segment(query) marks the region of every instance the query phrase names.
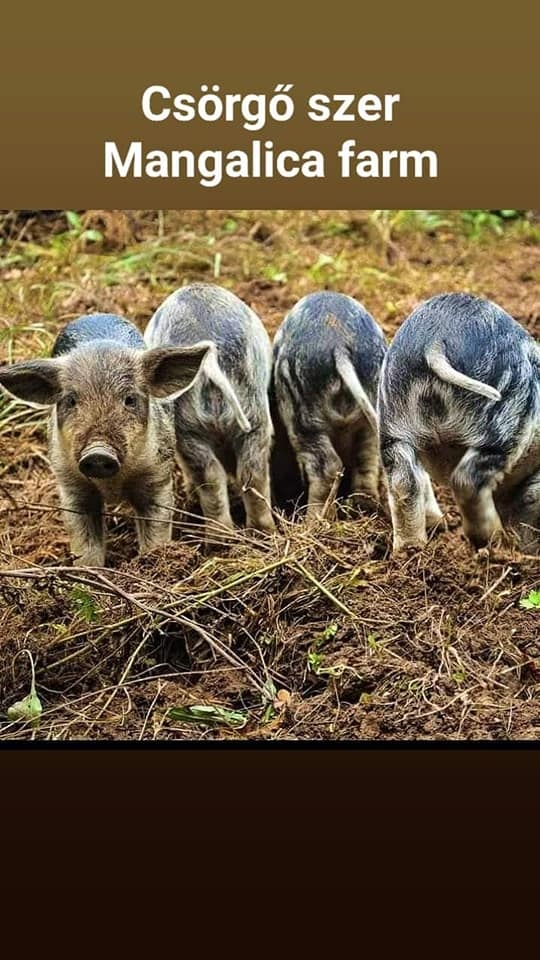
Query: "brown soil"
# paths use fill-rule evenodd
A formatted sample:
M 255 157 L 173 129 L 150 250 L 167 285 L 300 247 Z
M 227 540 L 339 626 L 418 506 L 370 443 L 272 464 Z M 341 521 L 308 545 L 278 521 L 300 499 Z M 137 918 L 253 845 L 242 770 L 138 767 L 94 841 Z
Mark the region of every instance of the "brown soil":
M 456 510 L 446 491 L 438 492 L 447 512 L 447 528 L 432 539 L 425 552 L 394 560 L 389 556 L 390 523 L 383 513 L 354 522 L 345 516 L 310 529 L 281 517 L 279 536 L 264 542 L 240 530 L 229 551 L 212 556 L 202 552 L 196 519 L 183 516 L 181 490 L 174 543 L 151 558 L 136 558 L 130 518 L 116 515 L 110 519 L 109 566 L 101 575 L 72 569 L 53 479 L 48 468 L 42 416 L 19 408 L 9 422 L 0 405 L 0 738 L 9 739 L 399 739 L 536 739 L 540 734 L 540 610 L 524 610 L 519 601 L 540 586 L 539 560 L 505 548 L 476 554 L 463 539 Z M 540 338 L 540 249 L 534 225 L 510 224 L 500 236 L 489 231 L 476 238 L 466 237 L 458 214 L 441 215 L 442 224 L 428 231 L 414 222 L 372 218 L 365 211 L 113 213 L 93 211 L 80 215 L 80 227 L 67 237 L 64 214 L 52 211 L 30 217 L 10 214 L 0 221 L 0 362 L 46 352 L 59 325 L 81 312 L 103 309 L 124 313 L 142 326 L 165 295 L 186 279 L 216 279 L 250 302 L 272 332 L 299 296 L 322 285 L 343 290 L 361 299 L 390 336 L 417 301 L 442 290 L 465 289 L 492 297 Z M 38 725 L 6 720 L 6 708 L 30 692 L 30 658 L 31 652 L 43 711 Z M 189 707 L 216 707 L 212 714 L 189 716 Z M 84 230 L 100 230 L 102 240 L 84 238 Z

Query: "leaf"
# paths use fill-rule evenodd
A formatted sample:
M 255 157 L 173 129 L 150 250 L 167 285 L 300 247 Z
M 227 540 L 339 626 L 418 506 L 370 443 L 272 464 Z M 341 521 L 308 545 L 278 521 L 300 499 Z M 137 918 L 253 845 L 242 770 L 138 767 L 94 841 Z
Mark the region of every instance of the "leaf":
M 86 241 L 97 243 L 101 242 L 103 239 L 103 234 L 99 230 L 93 229 L 86 229 L 81 235 L 81 240 Z
M 20 720 L 24 721 L 37 719 L 42 714 L 42 703 L 33 689 L 28 695 L 8 708 L 7 713 L 8 720 Z
M 308 665 L 315 673 L 319 672 L 324 662 L 324 656 L 322 653 L 318 653 L 310 651 L 307 656 Z
M 328 667 L 324 667 L 317 671 L 319 676 L 327 676 L 333 678 L 340 678 L 346 671 L 353 670 L 349 666 L 343 663 L 339 663 Z
M 319 269 L 325 266 L 333 264 L 335 262 L 335 258 L 333 256 L 323 253 L 321 253 L 313 269 Z
M 193 705 L 191 706 L 170 708 L 166 715 L 171 719 L 183 722 L 187 722 L 210 725 L 218 725 L 222 724 L 240 729 L 246 725 L 248 718 L 246 713 L 227 709 L 218 706 L 206 705 Z
M 332 256 L 321 252 L 315 264 L 310 267 L 309 273 L 316 281 L 326 269 L 333 266 L 337 273 L 339 266 L 337 260 Z
M 94 622 L 99 619 L 100 611 L 93 597 L 85 590 L 79 586 L 74 586 L 71 592 L 71 599 L 75 606 L 80 617 L 88 623 Z
M 268 265 L 264 270 L 264 273 L 267 278 L 273 282 L 281 284 L 285 284 L 288 280 L 288 276 L 286 272 L 280 270 L 272 265 Z
M 540 608 L 540 591 L 531 590 L 527 598 L 520 599 L 520 607 L 527 609 L 535 609 Z
M 26 653 L 30 661 L 31 669 L 31 680 L 30 693 L 21 700 L 14 703 L 7 711 L 7 717 L 11 720 L 33 721 L 33 723 L 37 723 L 42 712 L 42 705 L 36 693 L 35 678 L 35 670 L 33 658 L 30 650 L 26 649 L 19 652 Z
M 66 219 L 70 228 L 73 230 L 79 231 L 81 227 L 81 219 L 79 215 L 74 211 L 66 211 Z
M 313 644 L 314 648 L 318 649 L 327 642 L 335 637 L 338 631 L 338 626 L 335 622 L 331 622 L 319 634 L 315 636 Z
M 276 688 L 271 678 L 268 678 L 264 684 L 262 692 L 263 700 L 264 703 L 268 702 L 272 702 L 276 696 Z

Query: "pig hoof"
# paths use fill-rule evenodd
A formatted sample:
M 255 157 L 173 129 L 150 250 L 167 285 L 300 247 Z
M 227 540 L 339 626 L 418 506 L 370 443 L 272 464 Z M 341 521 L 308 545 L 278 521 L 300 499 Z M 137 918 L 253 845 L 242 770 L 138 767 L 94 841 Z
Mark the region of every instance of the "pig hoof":
M 505 535 L 503 529 L 498 529 L 489 536 L 472 536 L 469 534 L 469 540 L 478 553 L 483 555 L 487 555 L 491 549 L 503 546 L 505 542 Z
M 204 543 L 205 552 L 213 552 L 226 549 L 231 546 L 235 535 L 234 527 L 225 526 L 217 523 L 214 525 L 207 525 L 205 532 Z
M 416 554 L 422 551 L 426 545 L 426 540 L 418 540 L 407 542 L 397 541 L 399 542 L 394 542 L 392 554 L 394 557 L 405 558 Z
M 273 537 L 276 533 L 276 526 L 274 524 L 263 527 L 260 524 L 256 527 L 246 527 L 246 533 L 255 541 L 263 543 L 267 543 L 271 537 Z
M 428 539 L 430 542 L 436 537 L 442 533 L 447 533 L 449 528 L 445 517 L 441 513 L 441 517 L 431 523 L 429 519 L 426 519 L 426 530 L 428 535 Z
M 492 556 L 494 552 L 512 547 L 512 540 L 503 529 L 501 529 L 492 534 L 488 542 L 484 540 L 479 543 L 472 543 L 476 550 L 476 554 L 480 559 Z
M 140 547 L 138 553 L 140 557 L 145 557 L 151 554 L 155 554 L 169 545 L 173 541 L 172 540 L 161 540 L 146 544 L 144 546 Z
M 348 497 L 346 505 L 346 511 L 350 514 L 353 519 L 364 517 L 367 515 L 372 515 L 378 512 L 379 508 L 379 503 L 378 498 L 367 493 L 354 493 Z
M 426 513 L 426 527 L 429 531 L 442 530 L 447 531 L 448 527 L 445 515 L 441 512 L 439 513 Z
M 316 527 L 336 520 L 337 516 L 337 507 L 334 501 L 333 503 L 326 505 L 322 505 L 315 507 L 308 507 L 305 517 L 306 523 L 310 526 Z
M 226 554 L 232 545 L 232 542 L 229 540 L 213 538 L 214 539 L 205 539 L 205 540 L 202 546 L 202 550 L 203 554 L 209 556 Z
M 274 534 L 276 530 L 276 526 L 274 521 L 271 517 L 266 520 L 260 521 L 255 525 L 246 527 L 250 532 L 252 531 L 263 534 L 270 535 Z
M 80 568 L 78 567 L 101 568 L 105 566 L 105 559 L 104 555 L 88 554 L 90 555 L 73 556 L 72 563 L 73 567 Z
M 476 555 L 478 559 L 483 560 L 489 559 L 490 555 L 489 547 L 484 546 L 477 549 Z

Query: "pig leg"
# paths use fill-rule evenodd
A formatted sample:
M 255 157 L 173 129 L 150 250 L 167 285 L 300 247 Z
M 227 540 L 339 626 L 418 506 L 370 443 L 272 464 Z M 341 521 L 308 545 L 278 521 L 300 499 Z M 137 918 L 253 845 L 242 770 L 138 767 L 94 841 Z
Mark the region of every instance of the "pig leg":
M 490 448 L 469 448 L 457 465 L 451 476 L 451 485 L 462 516 L 464 531 L 469 540 L 477 547 L 483 546 L 502 531 L 502 525 L 493 500 L 493 491 L 502 478 L 506 459 L 506 453 Z
M 76 566 L 102 567 L 105 563 L 105 544 L 104 523 L 102 511 L 102 499 L 98 491 L 89 486 L 84 486 L 77 484 L 60 484 L 60 497 L 62 506 L 65 510 L 64 520 L 70 543 L 70 550 L 76 559 Z
M 380 466 L 378 438 L 372 429 L 366 428 L 357 432 L 353 440 L 353 446 L 351 480 L 351 496 L 356 507 L 371 509 L 379 500 L 379 478 Z
M 424 498 L 426 517 L 426 526 L 428 530 L 432 529 L 438 525 L 443 518 L 443 514 L 436 499 L 428 473 L 424 471 Z
M 311 519 L 321 516 L 323 509 L 331 496 L 333 487 L 339 482 L 339 478 L 343 471 L 343 464 L 327 435 L 320 433 L 302 433 L 291 438 L 306 483 L 308 493 L 307 518 Z
M 149 552 L 159 545 L 170 542 L 172 538 L 172 510 L 174 503 L 174 495 L 172 477 L 159 484 L 154 481 L 140 482 L 136 491 L 132 491 L 129 499 L 137 514 L 136 523 L 139 551 L 141 555 Z
M 412 445 L 404 441 L 391 441 L 384 441 L 381 446 L 382 458 L 387 477 L 389 503 L 393 527 L 393 546 L 394 552 L 408 546 L 422 546 L 427 542 L 426 525 L 425 472 L 418 460 L 416 451 Z
M 205 537 L 208 545 L 227 538 L 227 531 L 234 529 L 230 511 L 226 471 L 207 442 L 196 436 L 184 435 L 179 442 L 179 458 L 188 480 L 188 486 L 197 494 L 205 520 Z
M 269 468 L 271 437 L 267 428 L 258 428 L 248 434 L 244 434 L 236 444 L 237 470 L 237 479 L 242 492 L 242 497 L 246 514 L 246 527 L 270 533 L 274 531 L 275 525 L 271 510 L 271 500 Z

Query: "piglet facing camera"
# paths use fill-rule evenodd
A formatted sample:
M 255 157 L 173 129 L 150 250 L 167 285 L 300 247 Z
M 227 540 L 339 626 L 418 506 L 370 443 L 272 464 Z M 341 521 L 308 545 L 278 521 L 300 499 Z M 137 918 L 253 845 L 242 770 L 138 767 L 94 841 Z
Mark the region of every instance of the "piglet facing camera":
M 176 347 L 146 351 L 143 338 L 134 325 L 112 314 L 94 314 L 72 321 L 59 333 L 50 358 L 0 367 L 0 384 L 19 399 L 49 407 L 49 459 L 58 481 L 71 550 L 80 566 L 103 566 L 105 561 L 104 504 L 125 501 L 134 507 L 140 553 L 171 539 L 173 495 L 174 435 L 173 408 L 166 398 L 189 388 L 212 344 L 200 343 L 183 350 Z
M 531 336 L 499 306 L 483 298 L 457 293 L 437 296 L 420 305 L 403 324 L 390 347 L 382 371 L 380 393 L 380 419 L 381 453 L 387 478 L 394 533 L 394 549 L 425 544 L 428 530 L 439 522 L 442 515 L 431 488 L 430 477 L 450 485 L 461 513 L 465 534 L 476 547 L 484 546 L 505 529 L 513 532 L 522 548 L 534 553 L 540 550 L 540 349 Z
M 348 489 L 358 506 L 372 505 L 378 500 L 379 460 L 376 404 L 379 375 L 386 349 L 384 334 L 362 305 L 349 296 L 325 291 L 311 294 L 300 300 L 285 318 L 274 339 L 274 364 L 273 391 L 278 412 L 296 456 L 307 490 L 307 517 L 318 517 L 329 504 L 344 471 L 348 482 Z
M 271 372 L 271 345 L 262 322 L 248 306 L 231 292 L 212 284 L 195 283 L 174 292 L 154 314 L 145 333 L 146 344 L 151 348 L 172 344 L 188 348 L 202 339 L 212 343 L 193 388 L 174 401 L 177 452 L 188 488 L 197 496 L 205 519 L 206 540 L 209 545 L 227 539 L 233 526 L 228 495 L 228 478 L 233 479 L 240 488 L 248 527 L 269 533 L 275 528 L 270 503 L 269 458 L 273 432 L 269 408 L 268 391 Z

